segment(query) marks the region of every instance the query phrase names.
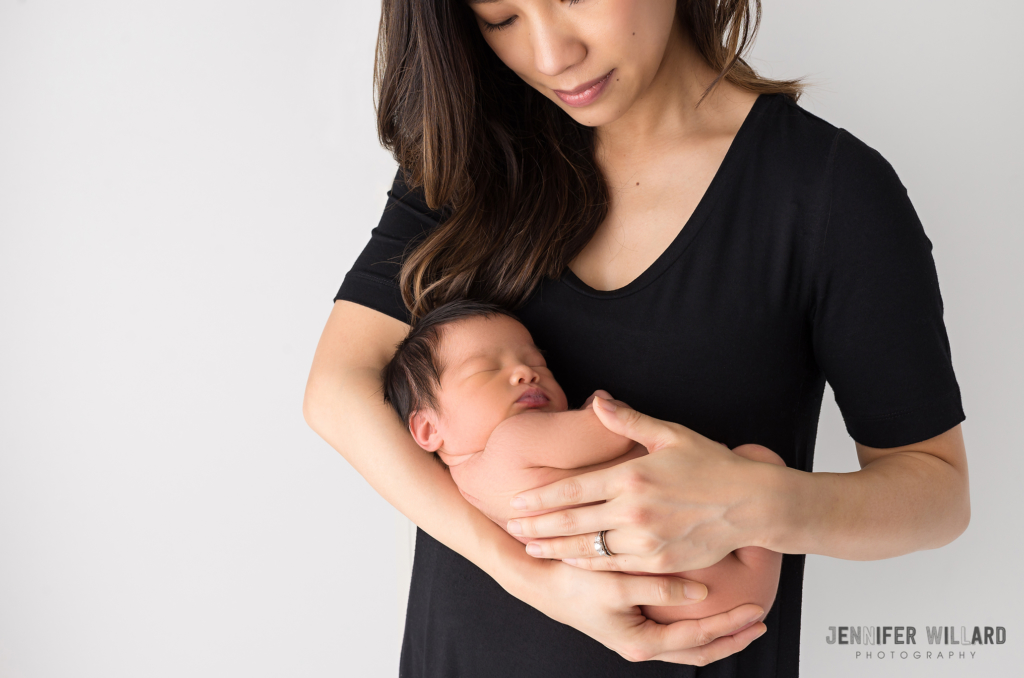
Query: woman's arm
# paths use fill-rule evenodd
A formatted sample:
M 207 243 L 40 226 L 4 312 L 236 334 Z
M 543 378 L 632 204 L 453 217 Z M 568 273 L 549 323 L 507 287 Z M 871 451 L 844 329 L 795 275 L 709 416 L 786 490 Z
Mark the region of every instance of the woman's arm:
M 777 526 L 762 520 L 756 529 L 766 536 L 761 546 L 784 553 L 811 553 L 852 560 L 877 560 L 944 546 L 964 532 L 970 521 L 969 481 L 965 446 L 960 424 L 929 440 L 901 447 L 882 449 L 856 444 L 861 470 L 849 473 L 809 473 L 793 469 L 776 469 L 774 498 L 769 500 L 780 518 Z
M 705 587 L 673 577 L 634 577 L 619 574 L 585 572 L 554 561 L 539 561 L 526 554 L 521 544 L 463 499 L 447 471 L 419 447 L 381 398 L 379 372 L 408 330 L 408 325 L 382 313 L 348 301 L 336 301 L 317 347 L 304 396 L 303 411 L 306 422 L 350 463 L 382 497 L 436 539 L 477 565 L 512 595 L 558 621 L 574 627 L 632 661 L 655 659 L 677 663 L 702 665 L 740 651 L 766 630 L 760 622 L 733 636 L 725 635 L 760 617 L 762 609 L 750 604 L 703 620 L 661 625 L 647 619 L 639 612 L 639 605 L 684 605 L 704 598 Z
M 503 573 L 503 585 L 514 584 L 514 576 L 524 567 L 506 568 L 507 564 L 521 561 L 521 544 L 510 538 L 461 496 L 447 471 L 417 445 L 394 413 L 381 398 L 380 370 L 390 358 L 395 346 L 408 334 L 408 326 L 399 320 L 355 303 L 341 300 L 335 303 L 316 350 L 303 401 L 303 415 L 309 426 L 344 457 L 382 497 L 423 529 L 450 548 L 468 557 L 488 573 Z
M 581 475 L 518 495 L 512 506 L 530 511 L 605 500 L 604 504 L 558 511 L 516 521 L 518 532 L 539 545 L 538 558 L 574 558 L 586 552 L 593 532 L 608 528 L 607 541 L 615 556 L 598 558 L 590 545 L 591 557 L 576 559 L 575 566 L 593 570 L 667 572 L 700 569 L 719 561 L 727 553 L 743 546 L 758 546 L 782 553 L 810 553 L 854 560 L 881 559 L 945 545 L 965 531 L 970 515 L 966 454 L 959 425 L 929 440 L 896 448 L 876 449 L 858 445 L 863 470 L 851 473 L 815 473 L 742 459 L 724 446 L 678 424 L 658 420 L 626 407 L 602 410 L 603 400 L 594 400 L 601 421 L 612 430 L 644 445 L 652 453 L 612 468 Z

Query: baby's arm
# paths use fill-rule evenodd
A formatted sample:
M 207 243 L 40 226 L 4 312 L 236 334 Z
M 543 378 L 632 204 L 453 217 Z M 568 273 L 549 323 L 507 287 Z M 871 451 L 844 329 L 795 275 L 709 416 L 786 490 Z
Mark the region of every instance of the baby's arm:
M 616 460 L 639 445 L 626 437 L 612 432 L 600 422 L 591 406 L 582 409 L 559 412 L 526 411 L 503 421 L 492 431 L 483 454 L 499 454 L 508 458 L 513 455 L 527 466 L 582 470 L 581 468 Z M 606 393 L 598 390 L 599 395 Z
M 685 619 L 699 619 L 730 610 L 742 604 L 754 603 L 762 607 L 764 614 L 758 621 L 763 620 L 773 604 L 776 597 L 783 555 L 766 549 L 751 546 L 738 549 L 729 554 L 718 563 L 707 568 L 675 574 L 684 578 L 702 583 L 708 588 L 708 596 L 704 601 L 688 606 L 642 606 L 642 612 L 649 618 L 665 624 Z M 785 465 L 784 461 L 776 454 L 767 448 L 757 445 L 743 445 L 732 450 L 735 454 L 755 461 Z

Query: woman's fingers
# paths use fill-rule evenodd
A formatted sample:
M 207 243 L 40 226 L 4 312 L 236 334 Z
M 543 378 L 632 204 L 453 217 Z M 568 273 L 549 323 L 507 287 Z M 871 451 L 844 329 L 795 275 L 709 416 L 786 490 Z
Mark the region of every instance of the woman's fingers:
M 595 396 L 595 395 L 604 398 L 611 400 L 612 398 L 611 394 L 606 391 L 602 389 L 598 389 L 590 396 L 586 400 L 580 409 L 584 409 L 590 406 Z
M 604 557 L 576 558 L 560 558 L 562 562 L 580 569 L 595 571 L 614 571 L 618 572 L 637 571 L 645 571 L 645 568 L 638 557 L 626 554 L 621 555 L 617 554 L 612 556 Z M 526 551 L 529 553 L 529 546 Z
M 531 541 L 527 544 L 526 550 L 528 554 L 535 557 L 560 560 L 580 558 L 605 558 L 609 557 L 598 551 L 598 538 L 599 532 L 589 532 L 580 535 Z M 609 537 L 612 532 L 607 532 L 605 542 L 605 546 L 612 552 L 613 556 L 619 553 L 612 549 Z
M 730 611 L 702 619 L 684 620 L 667 625 L 661 625 L 649 620 L 641 627 L 626 652 L 621 654 L 632 661 L 644 661 L 655 659 L 680 663 L 703 665 L 734 653 L 757 637 L 763 624 L 757 623 L 733 636 L 726 636 L 747 624 L 760 618 L 764 611 L 756 605 L 747 604 Z
M 534 541 L 530 541 L 526 547 L 527 553 L 533 557 L 560 560 L 579 558 L 587 559 L 600 556 L 597 552 L 594 537 L 596 533 L 588 533 L 582 535 Z
M 633 440 L 645 446 L 650 453 L 654 453 L 675 441 L 682 427 L 677 424 L 657 419 L 641 413 L 622 403 L 595 397 L 592 406 L 601 422 L 610 430 Z
M 699 666 L 705 666 L 710 663 L 741 651 L 748 645 L 766 632 L 767 628 L 764 623 L 758 622 L 733 635 L 722 636 L 705 645 L 683 650 L 665 652 L 651 658 L 655 660 Z
M 598 550 L 598 531 L 573 536 L 534 540 L 527 543 L 526 552 L 533 557 L 560 560 L 572 565 L 579 565 L 584 569 L 608 571 L 621 571 L 629 569 L 641 569 L 638 557 L 631 553 L 632 549 L 622 542 L 622 531 L 608 530 L 605 535 L 604 545 L 612 554 L 606 555 Z M 580 565 L 580 561 L 594 561 L 593 565 Z M 595 521 L 608 520 L 597 517 Z
M 704 584 L 674 576 L 648 576 L 636 575 L 624 587 L 622 591 L 623 600 L 625 605 L 680 606 L 693 604 L 704 600 L 707 596 L 708 590 Z
M 585 506 L 570 510 L 554 512 L 531 517 L 515 518 L 507 523 L 506 528 L 509 533 L 530 538 L 542 538 L 566 535 L 579 535 L 578 537 L 558 539 L 563 548 L 574 549 L 578 545 L 585 546 L 587 534 L 591 532 L 589 550 L 581 550 L 550 557 L 572 557 L 581 556 L 585 553 L 591 555 L 597 555 L 593 548 L 593 536 L 603 527 L 608 530 L 611 519 L 607 505 L 602 504 Z
M 615 476 L 615 467 L 570 477 L 539 488 L 520 493 L 510 501 L 512 509 L 531 511 L 549 509 L 601 501 L 610 498 L 609 485 L 610 479 Z M 525 536 L 547 536 L 547 534 L 542 535 L 523 532 Z M 562 535 L 572 533 L 555 531 L 548 533 Z M 520 521 L 535 521 L 536 518 L 521 518 Z M 544 519 L 553 514 L 544 514 Z
M 748 643 L 758 635 L 754 625 L 737 634 L 738 640 L 723 642 L 712 648 L 705 647 L 715 641 L 735 632 L 746 625 L 761 619 L 765 611 L 755 604 L 745 604 L 726 612 L 700 619 L 679 621 L 668 625 L 662 625 L 652 633 L 660 635 L 658 642 L 659 646 L 665 648 L 660 654 L 684 648 L 683 652 L 692 652 L 704 648 L 704 652 L 724 652 L 720 655 L 707 660 L 712 661 L 733 653 L 730 647 L 738 642 Z
M 759 628 L 740 630 L 745 624 L 753 622 L 755 627 L 764 626 L 757 622 L 764 613 L 758 605 L 746 604 L 726 613 L 698 620 L 688 620 L 669 625 L 662 625 L 642 615 L 642 605 L 678 606 L 696 602 L 686 596 L 693 582 L 672 576 L 646 576 L 582 572 L 575 568 L 563 567 L 556 561 L 528 561 L 528 567 L 537 567 L 542 574 L 537 581 L 540 586 L 528 588 L 524 601 L 557 621 L 570 625 L 631 661 L 662 660 L 682 664 L 713 661 L 741 649 L 753 639 Z M 735 633 L 735 639 L 718 643 L 718 639 L 730 633 Z M 711 645 L 702 650 L 699 645 Z

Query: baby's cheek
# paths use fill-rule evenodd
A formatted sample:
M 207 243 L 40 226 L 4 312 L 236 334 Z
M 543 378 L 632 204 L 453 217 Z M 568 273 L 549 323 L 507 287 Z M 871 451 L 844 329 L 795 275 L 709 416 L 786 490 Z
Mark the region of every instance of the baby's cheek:
M 490 437 L 496 427 L 507 418 L 504 413 L 498 414 L 492 411 L 486 412 L 478 411 L 470 413 L 471 417 L 464 417 L 461 429 L 454 432 L 459 443 L 466 452 L 484 450 Z

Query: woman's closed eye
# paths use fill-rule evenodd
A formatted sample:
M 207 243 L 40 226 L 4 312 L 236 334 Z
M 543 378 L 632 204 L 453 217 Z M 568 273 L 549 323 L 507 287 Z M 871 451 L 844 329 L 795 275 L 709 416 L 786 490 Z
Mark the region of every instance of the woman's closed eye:
M 498 24 L 494 24 L 481 20 L 486 31 L 490 32 L 502 30 L 511 26 L 515 21 L 517 17 L 514 16 Z M 568 5 L 575 5 L 583 0 L 568 0 Z

